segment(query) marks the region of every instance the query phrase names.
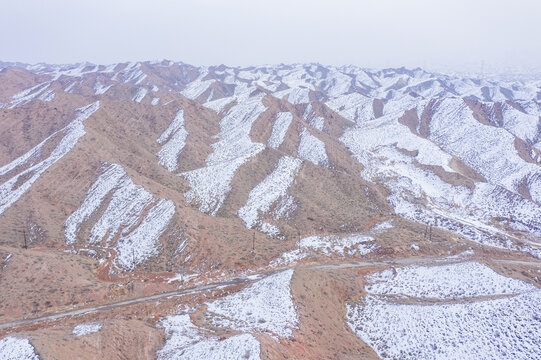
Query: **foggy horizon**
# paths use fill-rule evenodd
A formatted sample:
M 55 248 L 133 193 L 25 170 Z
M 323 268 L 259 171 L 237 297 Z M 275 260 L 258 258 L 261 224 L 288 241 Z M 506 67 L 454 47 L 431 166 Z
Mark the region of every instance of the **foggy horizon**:
M 510 8 L 501 0 L 493 1 L 481 0 L 472 4 L 466 1 L 443 1 L 437 5 L 428 0 L 415 0 L 399 3 L 388 1 L 363 1 L 339 0 L 331 4 L 320 2 L 279 0 L 272 3 L 236 0 L 225 3 L 216 0 L 175 2 L 163 0 L 151 3 L 143 0 L 106 2 L 101 0 L 91 3 L 73 3 L 63 0 L 44 1 L 30 0 L 23 3 L 9 0 L 0 16 L 0 28 L 5 35 L 0 53 L 0 61 L 30 63 L 70 64 L 85 62 L 104 64 L 132 61 L 149 61 L 165 59 L 199 66 L 221 65 L 240 67 L 276 64 L 317 63 L 328 65 L 351 65 L 374 69 L 405 67 L 411 69 L 419 67 L 428 71 L 468 73 L 541 73 L 541 47 L 534 45 L 538 16 L 541 12 L 541 4 L 532 0 L 520 0 Z

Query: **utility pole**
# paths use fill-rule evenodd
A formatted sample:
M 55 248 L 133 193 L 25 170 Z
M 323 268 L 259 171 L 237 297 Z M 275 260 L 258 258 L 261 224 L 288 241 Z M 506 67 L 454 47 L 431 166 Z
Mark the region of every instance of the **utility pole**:
M 26 249 L 27 249 L 27 242 L 25 230 L 23 230 L 24 242 L 23 248 Z
M 428 225 L 429 227 L 428 222 L 425 226 L 425 229 L 423 239 L 426 239 L 427 234 L 428 230 Z
M 255 230 L 253 231 L 252 248 L 252 252 L 255 252 Z
M 430 224 L 429 237 L 429 241 L 431 241 L 432 235 L 432 223 Z
M 135 270 L 135 265 L 136 267 L 135 260 L 134 247 L 133 249 L 132 247 L 132 256 L 133 270 L 131 271 Z

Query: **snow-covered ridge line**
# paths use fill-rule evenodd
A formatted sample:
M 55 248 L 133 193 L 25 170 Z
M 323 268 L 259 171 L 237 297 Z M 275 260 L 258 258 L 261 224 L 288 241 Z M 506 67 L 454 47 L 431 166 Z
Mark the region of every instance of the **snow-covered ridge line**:
M 211 80 L 201 80 L 208 75 L 208 70 L 203 68 L 198 78 L 187 85 L 185 89 L 180 93 L 184 96 L 192 100 L 197 98 L 207 90 L 211 84 L 217 81 L 213 79 Z
M 287 196 L 287 191 L 293 182 L 302 164 L 301 160 L 287 156 L 283 156 L 279 161 L 276 167 L 271 174 L 267 176 L 264 180 L 251 190 L 247 202 L 238 212 L 239 217 L 243 220 L 247 228 L 253 228 L 258 222 L 259 213 L 264 214 L 268 212 L 273 204 L 277 202 L 280 198 Z M 271 235 L 276 235 L 280 231 L 274 226 L 269 224 L 271 228 Z
M 472 111 L 467 106 L 462 99 L 445 99 L 438 102 L 430 123 L 430 139 L 440 145 L 442 149 L 456 156 L 482 175 L 492 184 L 499 185 L 511 191 L 519 193 L 518 188 L 523 180 L 527 179 L 526 185 L 534 201 L 541 203 L 541 171 L 539 166 L 524 161 L 518 154 L 514 144 L 515 140 L 514 136 L 504 129 L 482 124 L 474 118 Z
M 99 82 L 96 82 L 94 86 L 95 94 L 96 95 L 101 95 L 106 93 L 113 85 L 109 85 L 107 86 L 103 85 Z M 65 90 L 68 92 L 68 89 Z
M 304 121 L 309 123 L 312 127 L 320 131 L 324 131 L 325 118 L 322 117 L 315 114 L 312 108 L 312 104 L 310 103 L 309 103 L 306 108 L 303 114 L 303 119 Z
M 173 120 L 165 131 L 160 136 L 157 141 L 163 148 L 158 152 L 159 164 L 163 166 L 168 170 L 172 172 L 177 170 L 178 166 L 178 159 L 186 143 L 186 139 L 188 135 L 184 125 L 184 110 L 180 109 Z
M 509 78 L 491 79 L 432 73 L 419 69 L 394 68 L 378 70 L 367 69 L 354 66 L 325 66 L 317 64 L 294 64 L 290 65 L 272 65 L 241 69 L 237 68 L 216 69 L 213 65 L 195 68 L 199 73 L 199 77 L 187 85 L 183 92 L 186 97 L 196 99 L 206 91 L 213 82 L 221 81 L 225 84 L 243 83 L 264 88 L 280 98 L 288 97 L 288 101 L 293 104 L 309 103 L 311 90 L 322 92 L 331 100 L 357 92 L 362 93 L 372 98 L 385 99 L 396 99 L 412 94 L 426 99 L 436 97 L 470 97 L 483 101 L 516 101 L 521 100 L 536 101 L 539 88 L 539 79 L 534 76 L 513 79 Z M 86 63 L 71 65 L 49 65 L 45 64 L 26 66 L 27 70 L 40 74 L 50 74 L 53 81 L 65 76 L 82 78 L 88 75 L 97 73 L 106 74 L 114 73 L 111 80 L 115 81 L 132 82 L 136 85 L 141 84 L 147 77 L 141 66 L 166 68 L 173 66 L 187 67 L 182 63 L 158 64 L 154 62 L 133 62 L 125 64 L 97 65 Z
M 12 96 L 11 100 L 11 104 L 10 108 L 15 108 L 23 105 L 28 103 L 37 97 L 43 95 L 44 91 L 50 87 L 51 82 L 45 82 L 24 90 Z
M 283 142 L 285 138 L 288 129 L 293 119 L 293 115 L 289 112 L 281 112 L 277 114 L 273 125 L 271 134 L 268 140 L 268 144 L 271 148 L 278 149 Z
M 304 127 L 300 135 L 300 139 L 301 138 L 298 150 L 298 154 L 299 158 L 309 161 L 316 165 L 328 166 L 329 164 L 327 153 L 325 147 L 325 143 L 310 133 L 309 130 Z
M 78 114 L 73 121 L 64 128 L 50 136 L 41 143 L 22 156 L 8 164 L 0 168 L 0 175 L 5 174 L 19 166 L 25 165 L 30 161 L 34 162 L 31 166 L 0 185 L 0 215 L 20 198 L 47 169 L 58 161 L 72 149 L 77 143 L 79 139 L 85 135 L 84 121 L 99 109 L 99 101 L 77 109 Z M 54 137 L 64 133 L 63 137 L 47 158 L 35 163 L 39 157 L 44 144 Z
M 262 102 L 264 95 L 259 95 L 247 99 L 243 102 L 232 107 L 222 119 L 220 123 L 221 132 L 216 137 L 219 141 L 211 145 L 215 152 L 210 154 L 206 160 L 206 167 L 180 174 L 190 182 L 191 188 L 185 195 L 188 204 L 195 201 L 200 204 L 200 210 L 214 216 L 220 208 L 231 189 L 231 182 L 237 169 L 252 157 L 263 151 L 265 145 L 252 142 L 249 134 L 253 123 L 266 109 Z
M 103 172 L 89 190 L 82 204 L 65 222 L 66 244 L 73 244 L 76 240 L 81 224 L 89 219 L 91 215 L 101 207 L 107 196 L 111 194 L 109 203 L 101 216 L 91 229 L 88 243 L 93 244 L 105 242 L 105 246 L 110 246 L 111 241 L 117 238 L 116 248 L 118 255 L 115 260 L 115 265 L 123 269 L 132 269 L 158 253 L 159 238 L 168 226 L 175 212 L 175 204 L 170 200 L 157 200 L 140 185 L 135 185 L 126 173 L 122 166 L 115 164 L 104 164 Z

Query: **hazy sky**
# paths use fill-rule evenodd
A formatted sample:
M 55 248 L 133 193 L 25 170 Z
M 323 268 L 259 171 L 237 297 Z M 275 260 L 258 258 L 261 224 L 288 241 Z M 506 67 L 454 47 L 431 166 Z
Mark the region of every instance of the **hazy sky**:
M 0 60 L 7 61 L 66 63 L 88 61 L 102 64 L 130 60 L 170 59 L 200 65 L 220 64 L 237 65 L 306 62 L 319 62 L 325 64 L 352 64 L 377 68 L 393 66 L 422 67 L 435 70 L 479 71 L 483 62 L 485 71 L 521 68 L 525 70 L 541 69 L 541 0 L 274 0 L 270 1 L 250 0 L 42 0 L 2 0 L 0 15 Z

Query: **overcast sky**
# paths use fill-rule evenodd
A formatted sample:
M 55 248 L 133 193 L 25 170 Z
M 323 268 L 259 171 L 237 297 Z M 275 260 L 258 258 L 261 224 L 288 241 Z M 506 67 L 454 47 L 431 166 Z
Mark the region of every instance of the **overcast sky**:
M 422 67 L 430 70 L 479 72 L 484 62 L 484 72 L 521 69 L 529 71 L 541 69 L 541 0 L 258 0 L 41 0 L 2 0 L 0 15 L 0 61 L 67 63 L 86 61 L 103 64 L 132 60 L 169 59 L 199 65 L 221 64 L 238 65 L 307 62 L 317 62 L 325 64 L 351 64 L 376 68 L 393 66 Z

